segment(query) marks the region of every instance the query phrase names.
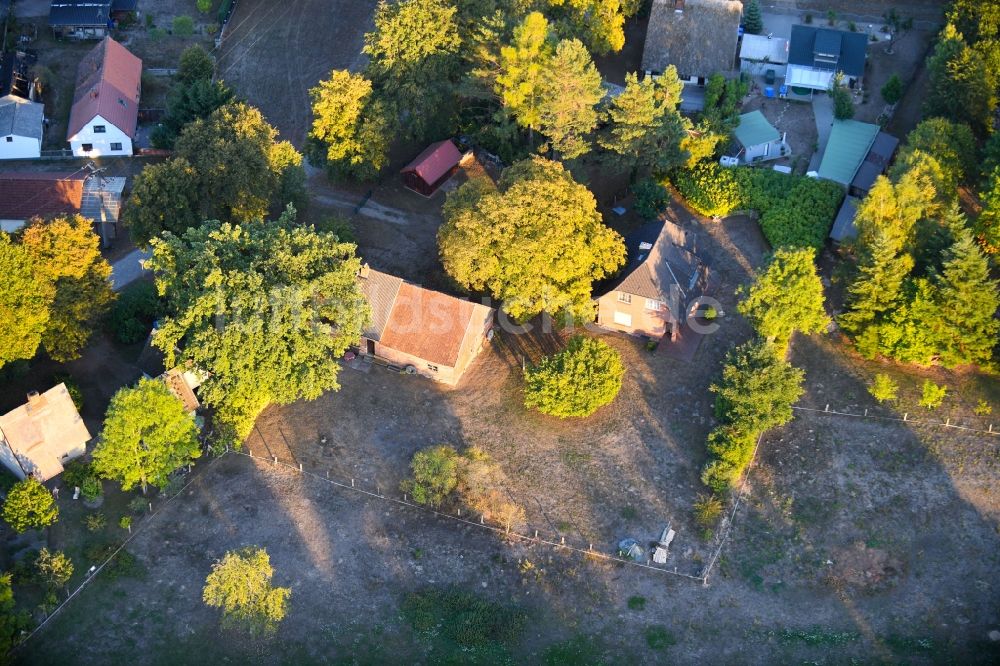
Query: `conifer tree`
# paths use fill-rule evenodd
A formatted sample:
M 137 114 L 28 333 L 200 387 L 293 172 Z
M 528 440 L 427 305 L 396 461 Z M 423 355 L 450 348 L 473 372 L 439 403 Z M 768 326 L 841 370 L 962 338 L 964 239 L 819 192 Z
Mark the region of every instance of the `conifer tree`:
M 763 29 L 763 24 L 760 6 L 757 0 L 749 0 L 744 13 L 744 27 L 746 32 L 752 34 L 760 34 Z
M 597 105 L 605 95 L 601 77 L 583 43 L 576 39 L 561 41 L 541 78 L 544 95 L 539 110 L 540 127 L 550 141 L 551 148 L 563 158 L 572 159 L 589 152 L 591 146 L 588 136 L 596 127 L 598 122 Z
M 877 229 L 872 243 L 861 263 L 858 276 L 848 289 L 848 311 L 839 318 L 840 325 L 850 334 L 859 335 L 870 325 L 879 321 L 882 316 L 893 311 L 899 303 L 903 282 L 912 269 L 914 262 L 909 254 L 900 254 L 898 243 L 894 243 L 885 231 Z

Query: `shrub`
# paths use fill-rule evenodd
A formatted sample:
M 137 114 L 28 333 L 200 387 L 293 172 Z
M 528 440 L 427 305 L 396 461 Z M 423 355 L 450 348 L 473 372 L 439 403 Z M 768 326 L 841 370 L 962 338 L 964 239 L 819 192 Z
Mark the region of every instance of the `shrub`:
M 132 516 L 125 515 L 120 518 L 119 523 L 119 527 L 124 530 L 131 532 L 132 520 Z
M 988 416 L 992 414 L 992 407 L 986 400 L 980 399 L 977 405 L 974 409 L 974 413 L 979 416 Z
M 718 317 L 718 313 L 717 309 L 713 306 L 708 306 L 704 311 L 702 317 L 707 321 L 713 321 Z
M 199 12 L 204 13 L 208 13 L 211 9 L 212 4 L 212 0 L 196 0 L 196 5 Z
M 438 507 L 444 500 L 458 485 L 459 454 L 452 446 L 440 445 L 416 452 L 410 465 L 414 478 L 401 482 L 401 489 L 412 496 L 416 503 Z
M 62 474 L 62 481 L 69 487 L 82 487 L 85 479 L 96 476 L 92 470 L 91 465 L 81 459 L 74 459 L 66 465 Z
M 543 413 L 558 417 L 589 416 L 599 408 L 613 401 L 621 388 L 624 369 L 619 353 L 603 341 L 578 335 L 570 339 L 565 350 L 543 359 L 536 365 L 528 367 L 525 371 L 525 407 L 537 409 Z
M 165 29 L 154 27 L 149 29 L 148 33 L 151 41 L 156 42 L 160 41 L 168 35 Z M 151 23 L 151 21 L 147 21 L 147 23 Z M 147 14 L 147 20 L 149 17 Z
M 101 512 L 96 512 L 85 517 L 85 524 L 88 530 L 92 532 L 98 532 L 106 526 L 106 516 Z
M 676 644 L 676 639 L 673 634 L 666 629 L 663 625 L 649 625 L 644 632 L 644 636 L 649 647 L 654 650 L 663 650 Z
M 92 502 L 97 500 L 102 496 L 103 490 L 101 481 L 95 476 L 91 475 L 84 478 L 80 486 L 81 490 L 81 494 L 84 500 Z
M 642 596 L 631 596 L 628 600 L 627 605 L 630 610 L 634 610 L 641 611 L 645 609 L 646 602 L 646 598 Z
M 936 409 L 941 406 L 947 394 L 947 386 L 939 386 L 929 380 L 925 380 L 922 389 L 922 396 L 918 404 L 930 410 Z
M 834 111 L 834 118 L 841 120 L 846 120 L 854 117 L 855 110 L 850 91 L 844 85 L 836 84 L 831 88 L 830 93 L 833 99 Z
M 174 36 L 183 37 L 190 37 L 194 32 L 194 21 L 192 17 L 185 15 L 174 16 L 172 23 L 172 32 Z
M 31 476 L 16 483 L 8 494 L 3 506 L 2 515 L 4 520 L 18 533 L 22 533 L 29 529 L 35 528 L 39 529 L 53 524 L 57 521 L 59 512 L 51 493 L 40 483 Z
M 145 26 L 148 31 L 154 27 L 154 20 L 152 14 L 146 12 L 144 19 Z
M 701 494 L 693 505 L 695 521 L 702 527 L 711 527 L 715 525 L 721 515 L 724 508 L 722 500 L 717 495 Z
M 349 220 L 340 216 L 331 216 L 323 220 L 315 225 L 318 231 L 335 234 L 341 242 L 356 243 L 357 239 L 353 223 Z
M 50 551 L 44 547 L 40 551 L 35 561 L 35 567 L 39 580 L 50 590 L 57 590 L 63 588 L 69 582 L 74 570 L 73 564 L 69 557 L 60 551 Z
M 636 213 L 646 219 L 658 218 L 660 214 L 666 210 L 669 202 L 669 193 L 663 185 L 651 179 L 647 179 L 639 182 L 632 187 L 634 198 L 633 207 Z
M 904 92 L 904 84 L 898 75 L 894 73 L 881 88 L 880 93 L 886 103 L 890 105 L 897 104 L 902 97 Z
M 111 310 L 109 320 L 109 326 L 118 341 L 124 344 L 132 344 L 142 341 L 149 333 L 160 306 L 155 287 L 151 282 L 141 281 L 128 286 L 120 293 Z
M 728 216 L 743 204 L 743 189 L 737 179 L 738 169 L 725 168 L 712 160 L 698 163 L 689 169 L 675 171 L 671 181 L 689 205 L 702 215 L 719 218 Z
M 897 398 L 898 386 L 896 382 L 888 375 L 883 373 L 878 373 L 869 388 L 869 393 L 879 402 L 893 401 Z
M 520 608 L 492 602 L 474 594 L 455 589 L 428 589 L 423 591 L 409 594 L 403 601 L 402 612 L 414 630 L 420 633 L 436 632 L 461 647 L 474 648 L 494 643 L 501 644 L 510 643 L 520 637 L 526 625 L 527 616 Z
M 140 515 L 148 510 L 149 503 L 147 499 L 143 497 L 136 497 L 128 502 L 128 509 L 135 514 Z
M 810 13 L 806 13 L 804 16 L 804 23 L 807 24 L 812 24 L 813 20 L 813 15 Z

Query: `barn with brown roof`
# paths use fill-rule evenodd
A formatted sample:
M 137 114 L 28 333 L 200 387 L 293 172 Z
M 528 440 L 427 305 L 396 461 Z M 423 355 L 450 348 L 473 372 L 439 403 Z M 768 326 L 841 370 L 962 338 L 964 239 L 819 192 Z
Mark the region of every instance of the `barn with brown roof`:
M 402 169 L 404 183 L 409 188 L 425 196 L 430 196 L 455 173 L 462 159 L 462 154 L 451 140 L 447 139 L 430 145 L 415 158 L 412 162 Z
M 90 157 L 106 155 L 132 155 L 137 126 L 141 83 L 142 61 L 113 39 L 106 37 L 78 64 L 77 80 L 66 137 L 75 156 Z
M 708 77 L 717 72 L 725 73 L 735 69 L 742 5 L 738 0 L 653 0 L 642 59 L 642 70 L 652 74 L 660 74 L 673 65 L 684 82 L 703 84 Z
M 491 336 L 494 312 L 492 308 L 408 283 L 400 278 L 371 269 L 366 264 L 359 275 L 360 287 L 372 310 L 371 325 L 363 331 L 360 349 L 361 353 L 447 384 L 456 384 Z

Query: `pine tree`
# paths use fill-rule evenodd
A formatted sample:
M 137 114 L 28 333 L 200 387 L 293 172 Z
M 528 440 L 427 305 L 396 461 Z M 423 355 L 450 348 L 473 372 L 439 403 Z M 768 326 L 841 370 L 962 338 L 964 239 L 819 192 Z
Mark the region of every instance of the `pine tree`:
M 549 23 L 540 12 L 532 12 L 526 16 L 522 23 L 514 28 L 513 44 L 501 49 L 500 72 L 496 79 L 497 92 L 508 112 L 514 116 L 519 125 L 529 129 L 529 142 L 533 142 L 533 131 L 540 125 L 541 103 L 543 94 L 541 79 L 554 50 L 549 40 Z
M 763 24 L 760 6 L 757 0 L 750 0 L 746 6 L 744 14 L 744 27 L 746 32 L 752 34 L 760 34 L 763 29 Z
M 966 43 L 962 34 L 950 23 L 942 30 L 938 44 L 928 61 L 930 88 L 925 103 L 925 116 L 942 116 L 958 122 L 965 122 L 978 134 L 983 136 L 989 133 L 991 120 L 997 104 L 996 92 L 989 83 L 995 79 L 981 54 Z
M 552 149 L 565 159 L 572 159 L 589 152 L 591 147 L 588 135 L 596 128 L 598 121 L 597 104 L 605 97 L 601 77 L 583 43 L 575 38 L 559 42 L 547 69 L 542 74 L 541 81 L 544 94 L 539 110 L 540 128 L 549 139 Z
M 904 280 L 913 268 L 913 259 L 907 254 L 900 254 L 898 244 L 893 242 L 888 234 L 881 230 L 877 230 L 872 244 L 868 249 L 859 269 L 859 275 L 849 287 L 848 311 L 839 317 L 839 322 L 844 330 L 853 335 L 859 335 L 870 325 L 878 321 L 883 315 L 892 311 L 898 305 Z
M 976 237 L 983 251 L 991 255 L 1000 254 L 1000 165 L 992 171 L 988 185 L 983 191 L 982 197 L 983 201 L 983 209 L 976 223 Z
M 976 245 L 971 232 L 965 228 L 957 230 L 955 242 L 949 250 L 938 284 L 938 298 L 940 317 L 939 328 L 940 362 L 947 367 L 966 364 L 985 365 L 989 363 L 1000 332 L 1000 322 L 994 317 L 1000 305 L 1000 282 L 990 279 L 988 261 Z

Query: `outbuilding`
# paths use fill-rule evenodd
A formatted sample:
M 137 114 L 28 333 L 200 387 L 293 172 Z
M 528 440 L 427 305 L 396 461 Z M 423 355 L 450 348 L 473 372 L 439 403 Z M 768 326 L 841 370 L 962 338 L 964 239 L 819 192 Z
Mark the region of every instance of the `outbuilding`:
M 0 159 L 11 159 L 40 158 L 44 124 L 44 105 L 11 94 L 0 98 Z
M 425 196 L 430 196 L 456 172 L 462 159 L 462 154 L 449 138 L 430 145 L 401 171 L 405 185 L 410 189 Z
M 750 164 L 768 160 L 777 159 L 789 155 L 790 151 L 785 140 L 785 134 L 779 132 L 766 118 L 761 111 L 756 110 L 741 115 L 739 124 L 733 130 L 734 139 L 737 145 L 737 157 L 741 163 Z
M 786 39 L 776 37 L 750 34 L 744 34 L 739 54 L 741 71 L 752 76 L 762 76 L 772 70 L 775 76 L 780 78 L 785 76 L 788 59 L 789 44 Z

